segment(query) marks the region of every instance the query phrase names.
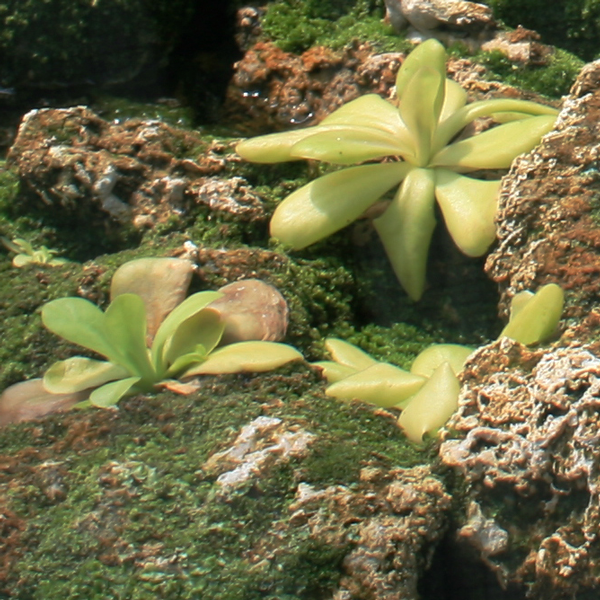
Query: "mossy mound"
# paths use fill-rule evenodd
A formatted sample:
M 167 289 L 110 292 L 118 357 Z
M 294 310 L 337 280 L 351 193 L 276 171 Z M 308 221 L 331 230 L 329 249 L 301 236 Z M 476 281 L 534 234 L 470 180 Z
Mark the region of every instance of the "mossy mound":
M 77 599 L 210 598 L 214 600 L 305 599 L 326 598 L 340 577 L 339 562 L 349 548 L 306 536 L 306 530 L 298 527 L 298 535 L 283 539 L 276 562 L 253 563 L 251 558 L 264 536 L 289 520 L 288 505 L 300 482 L 320 487 L 331 485 L 355 486 L 364 467 L 389 469 L 398 466 L 411 466 L 423 460 L 423 453 L 408 446 L 393 419 L 377 416 L 372 408 L 362 404 L 344 404 L 324 398 L 318 374 L 296 364 L 274 374 L 257 377 L 237 376 L 204 379 L 201 390 L 189 398 L 166 393 L 150 397 L 136 397 L 122 403 L 117 412 L 102 410 L 76 411 L 6 428 L 0 441 L 3 532 L 5 541 L 0 552 L 1 592 L 12 598 L 40 600 L 51 598 Z M 266 473 L 224 496 L 215 480 L 203 467 L 209 457 L 237 436 L 241 427 L 259 416 L 278 418 L 315 436 L 307 459 L 280 460 Z

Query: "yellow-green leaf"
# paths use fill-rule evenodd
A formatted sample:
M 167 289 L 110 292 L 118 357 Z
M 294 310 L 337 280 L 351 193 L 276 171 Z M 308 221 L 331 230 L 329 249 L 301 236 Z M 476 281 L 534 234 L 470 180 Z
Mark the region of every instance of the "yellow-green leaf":
M 448 363 L 456 375 L 461 371 L 468 356 L 473 353 L 474 348 L 456 344 L 434 344 L 421 352 L 413 362 L 411 366 L 410 372 L 414 374 L 429 378 L 440 365 L 444 363 Z
M 394 270 L 401 284 L 409 296 L 414 300 L 419 300 L 425 288 L 427 257 L 432 234 L 435 227 L 434 204 L 435 177 L 432 171 L 427 169 L 415 169 L 409 173 L 392 202 L 383 215 L 374 221 L 374 225 L 381 239 Z
M 270 231 L 272 236 L 296 249 L 300 249 L 328 236 L 351 223 L 359 217 L 387 191 L 399 183 L 413 167 L 403 162 L 394 162 L 353 167 L 334 172 L 319 178 L 291 194 L 276 209 L 271 220 Z
M 564 292 L 557 284 L 547 284 L 541 288 L 530 298 L 523 296 L 518 300 L 516 309 L 508 323 L 500 335 L 507 337 L 526 345 L 536 344 L 549 338 L 555 331 L 562 313 L 564 302 Z
M 292 361 L 304 359 L 302 355 L 289 345 L 265 341 L 248 341 L 231 344 L 218 349 L 211 353 L 205 362 L 190 369 L 184 373 L 183 377 L 205 374 L 222 374 L 246 372 L 260 372 L 272 370 Z
M 341 165 L 353 164 L 381 158 L 388 156 L 401 156 L 406 159 L 413 159 L 413 147 L 404 143 L 394 134 L 371 127 L 351 125 L 340 125 L 324 128 L 316 127 L 313 134 L 305 137 L 291 148 L 290 153 L 292 157 L 318 160 Z
M 356 346 L 343 340 L 335 338 L 327 338 L 325 341 L 325 346 L 333 359 L 337 363 L 348 366 L 355 370 L 359 371 L 365 369 L 378 363 L 374 358 Z
M 398 422 L 411 442 L 422 443 L 422 438 L 425 433 L 433 433 L 443 426 L 450 417 L 457 409 L 460 390 L 460 383 L 449 364 L 444 362 L 436 370 L 410 401 L 400 416 Z
M 349 400 L 356 399 L 383 407 L 402 406 L 404 402 L 416 393 L 425 382 L 425 378 L 408 372 L 387 363 L 377 363 L 369 367 L 334 383 L 326 389 L 326 394 L 339 399 Z
M 53 364 L 44 374 L 43 383 L 46 390 L 51 393 L 60 394 L 72 393 L 99 386 L 111 381 L 127 377 L 131 374 L 123 367 L 104 361 L 99 361 L 89 358 L 76 356 Z
M 483 255 L 495 239 L 496 235 L 495 217 L 497 206 L 497 198 L 501 180 L 481 180 L 463 176 L 448 169 L 435 169 L 435 196 L 442 211 L 447 228 L 456 244 L 464 254 L 474 257 Z

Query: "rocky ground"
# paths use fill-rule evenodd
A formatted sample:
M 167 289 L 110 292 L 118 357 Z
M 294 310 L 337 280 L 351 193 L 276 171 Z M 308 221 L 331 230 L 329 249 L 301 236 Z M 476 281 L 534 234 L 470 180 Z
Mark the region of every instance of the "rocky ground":
M 106 307 L 109 281 L 116 267 L 139 256 L 179 256 L 194 261 L 193 292 L 254 276 L 279 288 L 291 308 L 287 340 L 311 360 L 323 359 L 323 338 L 344 337 L 379 358 L 406 367 L 421 349 L 434 342 L 468 343 L 478 348 L 463 370 L 459 409 L 441 435 L 419 448 L 407 442 L 397 424 L 397 412 L 328 398 L 318 369 L 295 363 L 269 374 L 204 377 L 197 391 L 185 397 L 168 391 L 128 398 L 115 410 L 78 410 L 4 427 L 0 439 L 0 598 L 177 598 L 315 600 L 509 599 L 588 600 L 600 589 L 597 437 L 600 370 L 598 340 L 597 140 L 600 62 L 586 64 L 566 97 L 548 97 L 526 82 L 567 76 L 565 56 L 525 29 L 495 37 L 508 58 L 451 55 L 447 72 L 475 99 L 506 97 L 533 99 L 561 108 L 555 128 L 532 153 L 518 158 L 502 182 L 497 220 L 498 239 L 486 261 L 463 258 L 440 231 L 427 271 L 430 285 L 421 304 L 410 303 L 397 284 L 374 235 L 369 215 L 341 233 L 295 254 L 269 240 L 267 222 L 277 203 L 323 168 L 302 163 L 251 166 L 235 154 L 234 145 L 242 136 L 314 124 L 345 102 L 371 91 L 393 101 L 394 76 L 410 45 L 401 37 L 397 48 L 382 48 L 358 36 L 352 44 L 290 49 L 279 43 L 269 8 L 245 7 L 232 12 L 239 56 L 217 112 L 228 130 L 182 127 L 169 120 L 112 116 L 87 102 L 25 110 L 17 130 L 6 128 L 10 149 L 0 171 L 0 234 L 54 247 L 72 261 L 58 268 L 38 264 L 15 270 L 8 252 L 0 256 L 2 333 L 0 386 L 41 375 L 51 363 L 76 351 L 41 327 L 39 308 L 50 299 L 76 294 Z M 562 320 L 552 342 L 532 349 L 497 337 L 515 293 L 551 282 L 560 284 L 567 298 Z M 526 89 L 489 75 L 507 61 L 522 75 Z M 359 20 L 355 6 L 347 12 L 347 30 Z

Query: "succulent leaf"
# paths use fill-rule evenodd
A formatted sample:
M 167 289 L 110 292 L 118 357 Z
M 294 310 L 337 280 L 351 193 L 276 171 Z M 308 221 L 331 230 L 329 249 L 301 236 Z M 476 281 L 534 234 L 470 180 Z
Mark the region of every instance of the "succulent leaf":
M 377 363 L 361 371 L 355 373 L 330 385 L 326 390 L 327 395 L 340 399 L 347 400 L 358 399 L 382 407 L 401 407 L 403 403 L 416 393 L 425 382 L 425 378 L 408 372 L 388 363 Z
M 297 159 L 292 157 L 290 153 L 291 149 L 295 144 L 308 135 L 311 135 L 314 131 L 313 126 L 305 129 L 270 134 L 244 140 L 236 145 L 236 152 L 244 159 L 252 162 L 261 163 L 273 163 L 284 162 Z
M 415 155 L 414 164 L 423 167 L 427 166 L 430 158 L 432 140 L 441 112 L 444 100 L 445 84 L 445 77 L 434 69 L 427 67 L 422 67 L 414 75 L 408 83 L 402 97 L 399 109 L 401 117 L 414 140 Z M 406 157 L 408 161 L 411 157 Z
M 434 204 L 435 179 L 433 171 L 426 169 L 414 169 L 408 174 L 391 203 L 382 216 L 374 221 L 374 225 L 381 239 L 396 275 L 409 296 L 415 301 L 420 299 L 425 287 L 425 277 L 428 251 L 432 234 L 435 227 Z
M 397 136 L 399 142 L 406 145 L 410 143 L 410 137 L 405 125 L 400 118 L 397 108 L 389 102 L 376 94 L 367 94 L 345 104 L 323 119 L 315 129 L 319 129 L 322 126 L 337 125 L 335 126 L 346 125 L 374 128 Z
M 43 379 L 44 388 L 50 393 L 59 394 L 68 394 L 99 386 L 111 381 L 127 377 L 131 374 L 124 367 L 105 361 L 100 361 L 84 357 L 76 356 L 53 364 L 45 373 Z
M 564 302 L 564 293 L 560 286 L 552 283 L 544 286 L 531 296 L 520 296 L 512 313 L 508 323 L 499 336 L 507 337 L 526 345 L 536 344 L 549 338 L 555 331 L 562 313 Z
M 97 306 L 85 299 L 72 297 L 74 298 L 62 298 L 48 302 L 42 308 L 41 313 L 43 325 L 52 332 L 68 341 L 98 353 L 116 364 L 120 362 L 121 354 L 114 346 L 106 327 L 105 315 Z
M 437 368 L 444 363 L 448 363 L 453 371 L 457 375 L 461 371 L 467 358 L 473 353 L 474 348 L 456 344 L 434 344 L 421 352 L 413 362 L 411 366 L 410 372 L 427 378 L 431 377 Z
M 325 342 L 325 346 L 328 351 L 335 362 L 349 367 L 356 371 L 362 370 L 379 363 L 374 358 L 356 346 L 338 338 L 327 338 Z
M 321 369 L 323 375 L 329 384 L 334 383 L 357 372 L 357 371 L 350 366 L 331 361 L 320 361 L 311 364 Z
M 446 70 L 446 53 L 443 44 L 432 38 L 420 44 L 407 56 L 398 72 L 396 79 L 396 91 L 398 98 L 402 100 L 407 86 L 417 71 L 424 67 L 433 69 L 443 76 L 445 76 Z
M 169 339 L 173 336 L 179 327 L 187 320 L 206 308 L 210 303 L 222 297 L 222 293 L 210 291 L 205 291 L 193 294 L 187 298 L 167 315 L 156 333 L 151 349 L 151 358 L 156 370 L 159 371 L 164 369 L 164 348 Z
M 205 361 L 199 365 L 193 367 L 185 372 L 183 377 L 205 374 L 213 375 L 246 372 L 263 372 L 277 368 L 289 362 L 303 359 L 302 355 L 291 346 L 279 343 L 263 341 L 249 341 L 231 344 L 218 349 L 211 353 Z
M 446 226 L 456 244 L 464 254 L 474 257 L 483 255 L 496 238 L 496 230 L 494 221 L 497 207 L 497 197 L 501 182 L 500 180 L 481 180 L 467 177 L 446 169 L 435 169 L 435 195 L 442 212 Z
M 334 164 L 345 165 L 391 156 L 403 156 L 412 157 L 412 149 L 410 144 L 405 144 L 394 134 L 371 127 L 351 125 L 341 125 L 324 128 L 318 128 L 309 136 L 305 137 L 291 148 L 290 154 L 294 158 L 300 158 L 320 160 Z
M 141 297 L 136 294 L 127 293 L 117 296 L 108 307 L 105 313 L 105 321 L 106 333 L 114 346 L 119 349 L 119 359 L 110 361 L 127 368 L 129 373 L 150 381 L 154 379 L 156 375 L 149 358 L 149 352 L 146 345 L 146 319 L 145 306 Z
M 500 125 L 475 136 L 459 141 L 444 148 L 434 156 L 431 162 L 431 166 L 443 166 L 470 170 L 477 169 L 487 169 L 508 168 L 517 156 L 533 149 L 539 142 L 540 138 L 551 130 L 556 120 L 555 116 L 542 115 Z
M 433 433 L 443 426 L 458 407 L 458 399 L 460 391 L 460 383 L 449 363 L 445 362 L 438 367 L 427 381 L 413 397 L 404 410 L 397 421 L 409 439 L 416 443 L 421 443 L 424 433 Z
M 140 377 L 131 377 L 111 382 L 97 388 L 90 394 L 89 401 L 91 405 L 102 408 L 108 408 L 117 404 L 122 397 L 132 392 L 132 388 L 140 381 Z
M 317 179 L 299 189 L 286 198 L 276 209 L 271 220 L 271 235 L 296 249 L 301 249 L 329 235 L 351 223 L 359 217 L 387 191 L 399 183 L 412 168 L 408 163 L 395 162 L 353 167 L 334 172 Z
M 173 376 L 182 369 L 181 362 L 176 366 L 179 359 L 185 356 L 188 364 L 184 364 L 182 368 L 189 367 L 189 360 L 196 356 L 203 360 L 217 345 L 221 339 L 225 326 L 216 310 L 205 308 L 191 316 L 180 324 L 165 344 L 161 363 L 169 369 L 169 376 Z M 164 378 L 164 374 L 159 370 L 160 379 Z M 203 352 L 198 352 L 200 347 Z

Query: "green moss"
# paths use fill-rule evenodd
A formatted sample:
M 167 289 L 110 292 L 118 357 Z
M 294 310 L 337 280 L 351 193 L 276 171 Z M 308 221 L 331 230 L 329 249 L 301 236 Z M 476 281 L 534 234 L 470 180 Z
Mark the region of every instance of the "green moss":
M 498 79 L 508 84 L 553 98 L 558 98 L 568 93 L 570 88 L 584 64 L 582 60 L 566 51 L 557 48 L 549 58 L 548 64 L 543 66 L 527 65 L 519 65 L 512 62 L 500 51 L 484 52 L 479 53 L 474 59 L 487 67 L 493 79 Z
M 355 485 L 361 465 L 384 468 L 415 465 L 424 455 L 407 445 L 393 419 L 377 416 L 371 407 L 361 404 L 345 404 L 323 397 L 321 382 L 314 371 L 297 365 L 263 377 L 233 376 L 206 379 L 198 395 L 183 398 L 166 393 L 146 398 L 134 398 L 122 403 L 118 412 L 94 410 L 51 417 L 33 425 L 23 424 L 6 428 L 0 441 L 1 458 L 14 466 L 0 473 L 0 485 L 7 507 L 25 524 L 19 535 L 19 546 L 26 551 L 19 559 L 4 545 L 0 556 L 12 566 L 2 588 L 15 598 L 38 600 L 54 597 L 88 600 L 160 597 L 168 600 L 204 597 L 216 600 L 257 600 L 267 598 L 306 600 L 328 596 L 340 576 L 337 566 L 349 547 L 329 544 L 310 535 L 305 527 L 289 527 L 288 506 L 301 480 L 316 485 Z M 212 475 L 201 468 L 209 456 L 235 437 L 242 426 L 261 414 L 281 418 L 316 435 L 313 459 L 279 463 L 266 476 L 222 498 Z M 277 558 L 253 563 L 250 557 L 273 543 Z M 282 539 L 275 534 L 281 527 L 287 531 Z
M 484 3 L 493 8 L 496 17 L 503 20 L 507 25 L 514 27 L 521 25 L 527 28 L 535 30 L 543 36 L 541 42 L 564 48 L 587 61 L 591 60 L 598 56 L 598 46 L 597 42 L 600 31 L 600 2 L 596 0 L 571 0 L 567 2 L 557 2 L 549 3 L 542 0 L 488 0 Z
M 383 12 L 383 2 L 368 0 L 358 0 L 342 2 L 330 1 L 326 2 L 291 0 L 279 0 L 268 5 L 263 21 L 263 29 L 265 36 L 284 50 L 299 53 L 315 45 L 322 45 L 334 48 L 341 48 L 354 40 L 370 43 L 378 52 L 407 50 L 410 45 L 403 39 L 394 34 L 391 27 L 382 22 Z

